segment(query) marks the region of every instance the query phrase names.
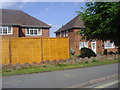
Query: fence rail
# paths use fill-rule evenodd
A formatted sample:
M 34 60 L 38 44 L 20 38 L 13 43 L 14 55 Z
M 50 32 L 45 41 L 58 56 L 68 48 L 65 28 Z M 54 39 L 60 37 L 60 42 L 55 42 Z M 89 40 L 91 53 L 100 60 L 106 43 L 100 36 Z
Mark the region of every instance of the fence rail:
M 0 49 L 2 52 L 1 51 L 2 56 L 1 54 L 2 63 L 0 63 L 6 65 L 11 63 L 14 64 L 18 63 L 23 64 L 26 62 L 29 63 L 37 62 L 38 63 L 42 61 L 48 60 L 52 61 L 53 60 L 66 59 L 70 57 L 69 50 L 69 39 L 67 38 L 35 38 L 31 37 L 29 38 L 23 37 L 25 38 L 2 38 L 1 41 L 1 45 Z

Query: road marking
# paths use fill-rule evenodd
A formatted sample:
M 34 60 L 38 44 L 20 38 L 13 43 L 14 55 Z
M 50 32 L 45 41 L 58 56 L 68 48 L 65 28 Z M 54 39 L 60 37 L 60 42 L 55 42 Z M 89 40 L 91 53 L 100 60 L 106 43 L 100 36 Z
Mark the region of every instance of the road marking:
M 119 82 L 120 82 L 120 81 L 116 80 L 115 81 L 102 85 L 95 87 L 93 88 L 104 88 L 110 86 Z

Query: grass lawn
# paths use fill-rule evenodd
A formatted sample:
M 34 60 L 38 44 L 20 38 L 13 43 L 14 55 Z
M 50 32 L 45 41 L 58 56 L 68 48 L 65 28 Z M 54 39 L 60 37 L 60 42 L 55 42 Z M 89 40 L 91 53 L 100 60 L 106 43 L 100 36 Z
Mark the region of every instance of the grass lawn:
M 120 60 L 108 60 L 100 61 L 96 60 L 90 63 L 87 62 L 74 64 L 59 64 L 54 66 L 52 65 L 47 65 L 41 66 L 31 67 L 26 69 L 12 70 L 14 71 L 8 70 L 3 70 L 1 74 L 3 76 L 9 76 L 13 75 L 28 74 L 35 73 L 44 72 L 53 71 L 62 70 L 69 69 L 80 68 L 94 66 L 102 65 L 107 64 L 120 63 Z

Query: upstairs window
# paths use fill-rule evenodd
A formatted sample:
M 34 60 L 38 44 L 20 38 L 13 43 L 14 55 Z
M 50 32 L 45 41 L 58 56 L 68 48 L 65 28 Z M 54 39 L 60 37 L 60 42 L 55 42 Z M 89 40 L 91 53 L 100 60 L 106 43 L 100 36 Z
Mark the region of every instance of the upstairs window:
M 65 37 L 65 33 L 64 32 L 60 32 L 60 37 Z
M 115 47 L 114 43 L 109 42 L 111 41 L 106 41 L 104 44 L 105 48 L 104 46 L 105 49 L 115 48 Z
M 12 27 L 8 26 L 0 26 L 0 35 L 7 35 L 12 34 Z
M 65 36 L 68 37 L 68 31 L 69 30 L 65 31 Z
M 62 33 L 60 31 L 60 37 L 62 37 Z
M 37 28 L 31 28 L 27 29 L 26 35 L 42 35 L 42 30 Z
M 68 37 L 68 30 L 60 32 L 60 37 Z
M 65 30 L 63 33 L 63 37 L 65 37 Z
M 88 48 L 88 42 L 80 42 L 79 46 L 79 50 L 80 49 L 85 47 Z

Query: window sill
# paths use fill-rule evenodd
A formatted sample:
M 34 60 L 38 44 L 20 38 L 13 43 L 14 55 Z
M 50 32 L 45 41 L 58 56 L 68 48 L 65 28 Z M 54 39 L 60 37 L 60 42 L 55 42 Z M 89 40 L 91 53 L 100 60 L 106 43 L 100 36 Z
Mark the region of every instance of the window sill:
M 25 35 L 28 36 L 43 36 L 41 35 Z
M 104 48 L 105 49 L 114 49 L 115 47 L 106 48 L 108 47 Z
M 14 35 L 12 34 L 0 34 L 1 35 Z

